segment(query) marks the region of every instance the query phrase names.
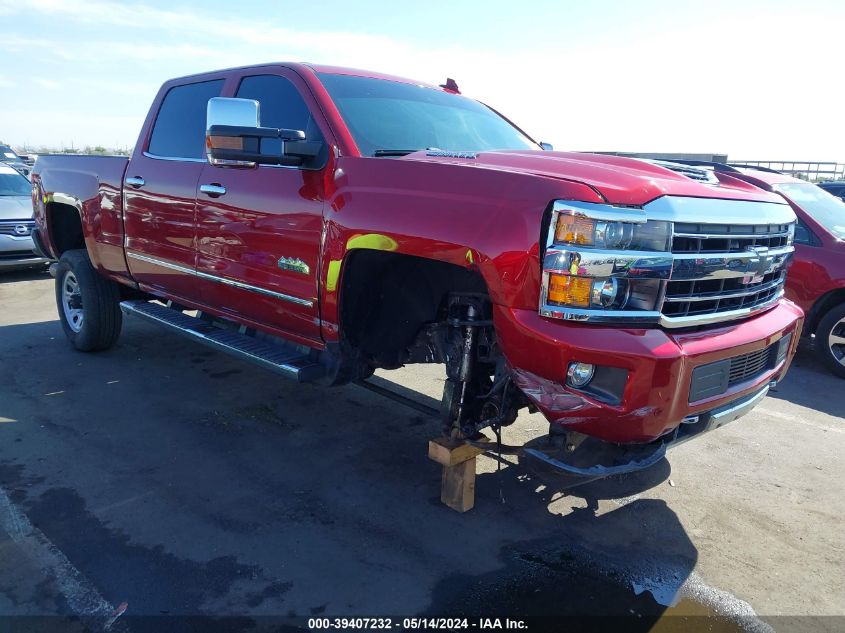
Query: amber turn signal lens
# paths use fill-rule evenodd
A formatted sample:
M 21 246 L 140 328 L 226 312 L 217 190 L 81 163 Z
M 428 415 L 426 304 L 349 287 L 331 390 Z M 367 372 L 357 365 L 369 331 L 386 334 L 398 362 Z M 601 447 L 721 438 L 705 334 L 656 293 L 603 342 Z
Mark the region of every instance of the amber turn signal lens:
M 567 215 L 559 214 L 555 234 L 555 238 L 556 242 L 585 245 L 593 245 L 594 239 L 595 221 L 591 219 L 580 216 Z
M 240 137 L 229 137 L 225 136 L 209 135 L 207 138 L 207 144 L 210 148 L 219 149 L 243 150 L 243 139 Z
M 580 307 L 589 307 L 592 287 L 592 279 L 552 273 L 549 275 L 548 296 L 548 300 L 553 303 Z

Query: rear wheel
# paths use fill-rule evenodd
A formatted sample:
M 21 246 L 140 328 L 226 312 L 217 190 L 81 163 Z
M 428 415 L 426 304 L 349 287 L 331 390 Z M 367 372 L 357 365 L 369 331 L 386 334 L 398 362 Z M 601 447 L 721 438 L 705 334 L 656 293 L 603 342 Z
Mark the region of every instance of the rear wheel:
M 120 296 L 118 284 L 98 274 L 92 265 L 86 251 L 79 249 L 67 251 L 61 256 L 56 268 L 56 285 L 55 290 L 59 317 L 66 335 L 75 348 L 81 351 L 96 351 L 110 348 L 118 338 L 122 324 L 122 317 L 119 305 Z
M 815 337 L 815 348 L 820 357 L 835 375 L 845 378 L 845 302 L 830 310 L 821 320 L 816 330 Z

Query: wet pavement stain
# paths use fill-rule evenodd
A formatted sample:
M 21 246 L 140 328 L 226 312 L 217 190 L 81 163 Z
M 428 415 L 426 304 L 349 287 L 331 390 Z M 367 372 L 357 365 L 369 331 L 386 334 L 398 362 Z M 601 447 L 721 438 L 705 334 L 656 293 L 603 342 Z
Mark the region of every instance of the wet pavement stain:
M 128 601 L 127 619 L 135 620 L 132 631 L 160 630 L 154 616 L 196 616 L 203 613 L 203 605 L 210 600 L 228 595 L 236 581 L 243 579 L 259 579 L 263 576 L 259 567 L 241 564 L 232 556 L 224 556 L 201 562 L 177 558 L 159 545 L 151 548 L 131 543 L 122 531 L 109 529 L 87 510 L 84 500 L 70 488 L 53 488 L 25 504 L 28 517 L 76 567 L 83 569 L 86 576 L 113 605 Z M 203 631 L 236 630 L 255 625 L 251 618 L 228 618 L 216 630 L 213 618 L 203 619 Z M 280 595 L 290 588 L 274 582 L 263 592 L 261 600 Z M 168 630 L 183 630 L 170 627 L 174 622 L 192 626 L 193 618 L 168 618 Z M 147 616 L 136 620 L 138 613 Z
M 741 612 L 714 610 L 704 596 L 703 603 L 689 598 L 697 596 L 687 588 L 707 588 L 694 573 L 698 552 L 674 513 L 662 501 L 638 499 L 605 514 L 597 515 L 589 509 L 576 510 L 562 519 L 566 523 L 565 538 L 548 538 L 508 543 L 500 552 L 501 567 L 481 575 L 455 574 L 442 579 L 435 587 L 426 614 L 431 616 L 481 618 L 494 616 L 504 618 L 534 617 L 530 630 L 579 631 L 657 631 L 662 633 L 710 631 L 718 633 L 767 630 L 767 626 L 755 617 L 741 617 Z M 591 488 L 590 495 L 602 496 L 598 490 Z
M 16 504 L 22 503 L 26 498 L 30 487 L 43 483 L 45 481 L 44 477 L 28 475 L 24 474 L 24 466 L 13 462 L 3 460 L 0 464 L 0 489 L 5 490 L 11 501 Z
M 427 616 L 464 617 L 475 619 L 495 617 L 517 619 L 532 616 L 530 631 L 571 631 L 588 632 L 622 631 L 662 633 L 688 633 L 692 632 L 739 633 L 753 629 L 719 614 L 707 606 L 689 599 L 683 599 L 671 607 L 660 605 L 649 594 L 636 595 L 611 574 L 604 574 L 598 569 L 587 569 L 565 556 L 551 564 L 532 555 L 522 554 L 511 559 L 505 570 L 498 570 L 479 577 L 453 576 L 443 580 L 435 588 Z

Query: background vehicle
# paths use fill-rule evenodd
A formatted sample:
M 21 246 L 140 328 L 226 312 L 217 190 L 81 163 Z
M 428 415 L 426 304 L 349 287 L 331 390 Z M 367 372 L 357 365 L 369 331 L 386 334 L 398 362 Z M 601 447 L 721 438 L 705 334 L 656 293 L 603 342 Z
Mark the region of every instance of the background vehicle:
M 19 156 L 9 145 L 0 145 L 0 162 L 13 168 L 28 178 L 32 170 L 32 163 Z
M 474 439 L 482 429 L 509 426 L 524 406 L 544 413 L 553 432 L 542 455 L 559 468 L 602 474 L 645 467 L 662 457 L 665 447 L 734 420 L 752 408 L 784 374 L 796 347 L 803 314 L 782 296 L 785 266 L 791 255 L 795 215 L 784 200 L 736 178 L 709 178 L 702 170 L 673 168 L 621 157 L 546 151 L 490 108 L 448 89 L 363 71 L 296 64 L 273 64 L 208 73 L 166 82 L 151 107 L 132 157 L 40 156 L 33 176 L 38 242 L 54 261 L 59 315 L 68 338 L 81 350 L 107 349 L 118 338 L 122 312 L 148 319 L 209 345 L 239 355 L 295 379 L 336 384 L 366 380 L 376 368 L 391 369 L 414 363 L 445 363 L 447 373 L 441 411 L 445 433 Z M 765 254 L 751 247 L 765 242 Z
M 833 195 L 831 188 L 818 186 L 790 176 L 769 170 L 736 166 L 744 179 L 762 188 L 780 194 L 791 204 L 798 218 L 795 236 L 795 256 L 787 278 L 786 292 L 788 297 L 801 307 L 807 315 L 805 335 L 814 335 L 814 347 L 819 356 L 836 375 L 845 378 L 845 203 Z
M 826 182 L 818 183 L 819 188 L 820 187 L 829 193 L 845 201 L 845 181 L 828 181 Z
M 0 272 L 13 269 L 45 265 L 49 261 L 36 253 L 31 234 L 35 224 L 32 215 L 31 184 L 22 174 L 8 166 L 0 164 Z

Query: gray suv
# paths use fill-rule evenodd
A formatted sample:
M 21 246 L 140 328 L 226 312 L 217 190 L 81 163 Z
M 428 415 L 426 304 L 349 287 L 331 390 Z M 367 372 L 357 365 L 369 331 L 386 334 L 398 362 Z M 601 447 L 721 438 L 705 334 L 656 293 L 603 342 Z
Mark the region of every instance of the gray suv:
M 34 227 L 30 182 L 21 173 L 9 166 L 0 163 L 0 271 L 38 266 L 43 266 L 49 262 L 36 253 L 31 231 Z

